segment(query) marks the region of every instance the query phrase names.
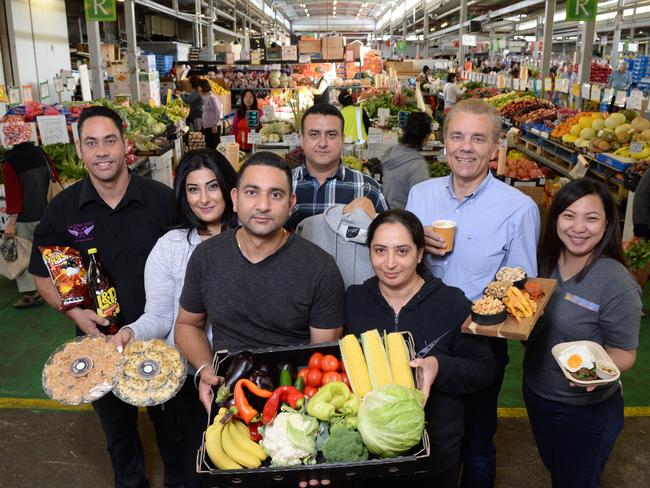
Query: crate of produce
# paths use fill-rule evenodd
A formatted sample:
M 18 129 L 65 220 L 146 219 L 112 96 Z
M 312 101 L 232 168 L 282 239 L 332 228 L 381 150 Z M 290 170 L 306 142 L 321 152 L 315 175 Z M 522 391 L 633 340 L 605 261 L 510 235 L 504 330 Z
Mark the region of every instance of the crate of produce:
M 213 487 L 297 485 L 300 481 L 325 478 L 330 480 L 361 479 L 409 474 L 426 473 L 430 467 L 430 441 L 425 428 L 418 443 L 407 451 L 395 457 L 381 458 L 371 454 L 367 460 L 330 463 L 326 462 L 321 448 L 324 425 L 334 425 L 334 418 L 327 424 L 321 421 L 317 430 L 316 443 L 317 453 L 314 464 L 272 465 L 270 457 L 263 461 L 259 467 L 246 468 L 230 465 L 217 468 L 212 460 L 216 447 L 221 446 L 224 452 L 232 452 L 232 432 L 238 428 L 242 437 L 243 422 L 225 427 L 213 421 L 223 416 L 228 405 L 228 399 L 219 403 L 213 403 L 207 429 L 198 452 L 196 469 L 205 487 Z M 320 382 L 314 377 L 324 373 L 310 373 L 321 369 L 336 369 L 343 346 L 346 371 L 356 371 L 356 367 L 365 363 L 363 354 L 352 355 L 350 347 L 353 341 L 360 350 L 359 341 L 353 336 L 346 336 L 341 342 L 341 347 L 337 342 L 299 346 L 267 348 L 231 355 L 226 351 L 216 352 L 214 359 L 214 367 L 218 374 L 226 377 L 226 384 L 237 393 L 238 385 L 246 385 L 246 377 L 260 385 L 283 382 L 302 381 L 306 382 L 305 395 L 314 395 L 308 388 Z M 417 384 L 413 372 L 408 366 L 408 361 L 415 356 L 414 341 L 409 333 L 397 333 L 389 339 L 400 339 L 396 342 L 388 341 L 389 357 L 395 357 L 393 348 L 397 343 L 403 355 L 402 364 L 407 366 L 397 378 L 411 378 L 406 383 Z M 296 411 L 285 406 L 266 426 L 278 434 L 276 424 L 281 425 L 290 415 L 295 422 Z M 300 432 L 310 433 L 313 441 L 316 431 L 310 416 L 308 427 L 300 425 Z M 344 384 L 335 382 L 325 384 L 320 388 L 341 387 L 352 397 L 356 396 Z M 362 392 L 361 383 L 357 375 L 349 377 L 353 390 Z M 282 445 L 284 454 L 290 440 L 273 437 L 274 445 Z M 363 340 L 373 338 L 374 346 L 382 344 L 381 336 L 374 331 Z M 353 425 L 357 419 L 344 416 L 336 419 L 347 426 Z M 369 347 L 365 354 L 380 350 L 384 355 L 384 366 L 390 370 L 391 366 L 385 363 L 387 354 L 377 347 Z M 273 451 L 266 437 L 253 450 L 259 451 L 261 447 L 266 445 L 268 451 Z M 268 405 L 260 403 L 257 407 L 264 421 Z M 217 392 L 217 400 L 228 396 L 228 388 L 224 392 Z M 304 397 L 306 412 L 312 414 L 308 398 Z M 373 378 L 379 378 L 379 367 L 372 367 Z M 249 419 L 251 413 L 247 407 L 241 409 Z M 314 367 L 317 356 L 324 364 Z M 317 403 L 319 394 L 315 393 L 313 401 Z M 304 367 L 298 372 L 296 366 L 309 366 L 313 368 Z M 366 374 L 367 387 L 371 388 L 370 381 Z M 300 457 L 305 452 L 294 454 Z M 279 457 L 281 463 L 287 460 Z M 228 450 L 225 443 L 230 443 Z

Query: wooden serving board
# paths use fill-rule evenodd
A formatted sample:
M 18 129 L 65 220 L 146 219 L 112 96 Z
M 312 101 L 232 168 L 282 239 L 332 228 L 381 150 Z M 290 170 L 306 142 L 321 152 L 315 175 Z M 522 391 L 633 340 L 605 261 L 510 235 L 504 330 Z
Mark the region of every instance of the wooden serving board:
M 542 278 L 530 278 L 530 280 L 540 283 L 544 292 L 544 296 L 537 303 L 537 309 L 534 315 L 530 317 L 522 319 L 520 324 L 510 313 L 503 323 L 491 326 L 480 325 L 473 322 L 470 314 L 462 326 L 462 332 L 472 334 L 518 340 L 527 340 L 533 328 L 541 315 L 553 292 L 557 284 L 557 280 Z

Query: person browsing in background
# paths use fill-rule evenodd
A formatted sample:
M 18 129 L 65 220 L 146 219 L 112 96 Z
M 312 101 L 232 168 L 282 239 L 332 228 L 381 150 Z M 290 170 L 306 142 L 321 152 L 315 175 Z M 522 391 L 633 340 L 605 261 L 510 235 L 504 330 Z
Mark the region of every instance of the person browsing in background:
M 603 347 L 618 370 L 625 372 L 633 367 L 639 342 L 641 307 L 641 290 L 627 269 L 622 247 L 617 204 L 608 187 L 602 183 L 586 179 L 573 180 L 558 191 L 551 206 L 540 257 L 540 276 L 557 279 L 557 285 L 537 325 L 527 341 L 523 366 L 523 396 L 539 453 L 551 476 L 553 487 L 598 487 L 607 461 L 624 423 L 622 387 L 619 380 L 600 386 L 580 387 L 566 379 L 550 350 L 559 343 L 582 340 L 597 342 Z M 582 358 L 581 367 L 591 368 L 590 358 Z
M 19 122 L 5 124 L 3 129 L 6 137 L 14 142 L 13 146 L 5 155 L 2 164 L 2 173 L 4 184 L 6 204 L 6 212 L 9 216 L 4 232 L 4 238 L 18 237 L 32 241 L 34 232 L 45 211 L 50 180 L 50 163 L 47 154 L 39 147 L 30 142 L 31 136 L 31 127 L 28 123 Z M 26 268 L 15 280 L 21 297 L 12 305 L 17 308 L 25 308 L 45 303 L 37 290 L 32 276 Z
M 632 82 L 631 74 L 628 71 L 628 65 L 626 61 L 621 61 L 618 66 L 617 70 L 615 70 L 609 75 L 607 83 L 614 91 L 611 102 L 609 106 L 609 112 L 612 113 L 617 90 L 628 92 L 627 91 Z
M 359 142 L 357 141 L 367 142 L 368 138 L 367 132 L 371 125 L 370 120 L 365 110 L 360 106 L 355 106 L 352 96 L 348 90 L 342 90 L 339 95 L 338 100 L 342 107 L 341 113 L 344 119 L 344 138 L 346 142 Z
M 202 128 L 202 121 L 203 99 L 197 90 L 201 79 L 196 75 L 189 77 L 189 81 L 183 80 L 180 82 L 184 84 L 189 83 L 191 90 L 189 93 L 181 91 L 180 96 L 182 101 L 190 106 L 190 112 L 186 121 L 188 126 L 195 131 L 200 131 Z
M 365 196 L 371 200 L 378 213 L 388 208 L 380 186 L 372 177 L 354 169 L 344 166 L 341 160 L 344 140 L 344 119 L 339 110 L 332 105 L 322 104 L 310 107 L 303 115 L 301 126 L 301 140 L 306 159 L 306 163 L 297 167 L 292 171 L 293 187 L 297 202 L 288 223 L 289 228 L 294 229 L 306 217 L 323 213 L 325 209 L 335 204 L 347 204 L 358 197 Z
M 430 74 L 430 68 L 426 65 L 424 65 L 421 72 L 416 76 L 416 82 L 420 84 L 421 89 L 424 91 L 428 91 L 430 87 L 431 81 Z
M 202 79 L 199 83 L 197 89 L 203 100 L 202 125 L 202 131 L 205 137 L 205 143 L 207 148 L 215 149 L 219 143 L 220 137 L 220 127 L 223 107 L 212 91 L 210 83 L 207 79 Z
M 413 213 L 399 209 L 392 209 L 377 216 L 368 229 L 368 242 L 371 262 L 375 275 L 363 284 L 351 286 L 346 292 L 345 311 L 345 332 L 359 335 L 368 330 L 377 329 L 381 332 L 407 331 L 413 335 L 416 351 L 429 350 L 410 364 L 417 369 L 421 388 L 426 399 L 425 410 L 426 427 L 431 441 L 431 472 L 423 476 L 405 478 L 406 486 L 456 487 L 458 477 L 463 429 L 463 405 L 462 396 L 476 391 L 489 384 L 495 373 L 495 363 L 486 338 L 461 333 L 461 326 L 471 312 L 471 304 L 460 289 L 448 286 L 428 273 L 423 263 L 425 240 L 422 224 Z M 373 480 L 372 487 L 395 487 L 395 479 L 387 480 Z
M 336 340 L 342 332 L 343 318 L 343 281 L 333 258 L 317 246 L 287 231 L 284 226 L 295 203 L 295 195 L 291 189 L 291 174 L 286 161 L 274 153 L 258 152 L 250 157 L 240 169 L 237 187 L 231 191 L 232 203 L 241 224 L 239 228 L 226 231 L 200 244 L 189 259 L 175 330 L 175 341 L 181 351 L 198 373 L 200 399 L 208 411 L 211 403 L 211 386 L 221 382 L 211 367 L 214 351 L 225 349 L 235 351 L 253 348 L 307 344 Z M 212 348 L 205 331 L 206 325 L 212 329 Z
M 39 246 L 57 245 L 74 247 L 85 256 L 89 248 L 97 248 L 104 265 L 114 278 L 119 304 L 125 323 L 134 322 L 142 315 L 145 307 L 144 270 L 147 257 L 159 238 L 175 223 L 175 204 L 172 189 L 152 179 L 129 173 L 125 160 L 127 150 L 122 118 L 115 112 L 104 106 L 92 106 L 82 110 L 78 123 L 79 139 L 76 144 L 77 153 L 88 172 L 88 176 L 59 193 L 49 204 L 35 232 L 29 270 L 34 276 L 37 288 L 44 299 L 54 310 L 60 310 L 61 302 L 39 251 Z M 112 392 L 92 403 L 107 438 L 107 448 L 111 457 L 116 487 L 148 487 L 144 466 L 144 456 L 138 433 L 138 408 L 121 401 Z M 162 405 L 146 407 L 156 432 L 156 437 L 165 472 L 165 487 L 183 487 L 181 435 L 175 418 Z M 97 315 L 95 310 L 76 307 L 63 312 L 76 324 L 76 335 L 100 335 L 97 325 L 107 325 L 108 320 Z
M 144 314 L 123 328 L 112 338 L 118 349 L 135 340 L 165 339 L 170 346 L 174 346 L 174 324 L 179 308 L 179 300 L 183 286 L 188 261 L 197 245 L 211 237 L 236 226 L 237 220 L 230 197 L 230 191 L 235 187 L 237 176 L 235 171 L 221 153 L 206 149 L 188 152 L 181 161 L 178 167 L 174 186 L 179 224 L 160 238 L 147 258 L 144 275 L 146 298 Z M 190 364 L 188 368 L 188 377 L 177 395 L 165 404 L 166 411 L 175 417 L 182 429 L 184 482 L 186 488 L 202 486 L 196 473 L 196 453 L 201 443 L 202 435 L 207 421 L 204 409 L 196 394 L 192 379 L 196 371 Z M 206 326 L 206 335 L 210 340 L 213 332 Z
M 459 99 L 465 92 L 465 90 L 460 88 L 456 85 L 456 73 L 449 73 L 447 76 L 447 81 L 444 87 L 444 113 L 447 114 L 453 107 L 457 103 Z
M 384 154 L 382 160 L 382 178 L 384 193 L 390 208 L 405 208 L 409 192 L 413 186 L 430 178 L 428 166 L 421 153 L 421 149 L 426 143 L 431 132 L 432 118 L 424 112 L 411 112 L 408 118 L 401 144 L 389 148 Z
M 249 111 L 258 111 L 258 124 L 261 124 L 262 111 L 259 108 L 257 98 L 253 90 L 247 89 L 242 92 L 240 98 L 240 103 L 239 107 L 235 113 L 232 126 L 232 134 L 236 136 L 236 141 L 240 146 L 243 151 L 250 151 L 252 147 L 248 142 L 248 134 L 257 128 L 249 128 L 247 123 L 246 112 Z
M 443 125 L 444 143 L 451 175 L 422 182 L 411 189 L 406 208 L 416 214 L 424 224 L 427 257 L 425 262 L 432 274 L 448 285 L 460 288 L 471 301 L 481 297 L 485 286 L 490 282 L 501 267 L 522 267 L 530 277 L 537 275 L 536 251 L 540 228 L 539 208 L 531 199 L 518 190 L 494 178 L 487 167 L 496 153 L 502 120 L 495 108 L 478 98 L 460 101 L 448 114 Z M 464 487 L 493 487 L 496 470 L 496 452 L 493 441 L 497 425 L 497 400 L 508 360 L 506 339 L 493 338 L 490 342 L 497 364 L 497 373 L 491 385 L 464 398 L 465 414 L 465 433 L 462 458 Z M 456 224 L 456 233 L 452 252 L 446 253 L 446 241 L 432 229 L 431 223 L 439 219 L 453 220 Z

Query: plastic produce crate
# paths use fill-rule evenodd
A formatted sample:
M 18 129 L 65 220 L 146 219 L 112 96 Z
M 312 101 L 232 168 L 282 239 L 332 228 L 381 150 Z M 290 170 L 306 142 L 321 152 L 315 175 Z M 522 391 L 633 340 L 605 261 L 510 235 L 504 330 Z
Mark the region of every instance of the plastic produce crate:
M 293 485 L 297 486 L 300 481 L 325 478 L 332 481 L 339 480 L 361 479 L 425 473 L 430 470 L 430 441 L 425 428 L 419 444 L 405 455 L 394 458 L 380 459 L 370 459 L 366 461 L 343 463 L 324 463 L 321 452 L 317 455 L 318 464 L 283 467 L 270 467 L 268 458 L 260 468 L 233 470 L 219 470 L 212 465 L 205 448 L 205 432 L 198 452 L 196 469 L 205 487 L 224 487 Z M 324 354 L 332 354 L 340 358 L 338 342 L 333 342 L 301 346 L 281 347 L 255 350 L 251 350 L 256 358 L 275 364 L 289 361 L 300 367 L 306 365 L 311 354 L 318 351 Z M 227 350 L 215 353 L 214 362 L 215 371 L 222 374 L 226 371 L 232 359 Z M 414 342 L 410 333 L 403 332 L 412 359 L 415 354 Z M 207 425 L 211 424 L 217 410 L 215 407 L 209 416 Z

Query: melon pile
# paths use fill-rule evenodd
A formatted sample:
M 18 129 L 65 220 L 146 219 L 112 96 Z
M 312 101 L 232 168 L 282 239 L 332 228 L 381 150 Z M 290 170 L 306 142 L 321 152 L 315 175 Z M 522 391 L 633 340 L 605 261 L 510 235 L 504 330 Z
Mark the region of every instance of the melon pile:
M 650 121 L 631 110 L 626 110 L 608 115 L 600 112 L 586 113 L 580 116 L 577 123 L 570 128 L 568 133 L 562 135 L 562 141 L 568 145 L 573 145 L 577 148 L 584 148 L 592 152 L 605 152 L 614 151 L 628 144 L 633 140 L 644 141 L 650 141 Z

